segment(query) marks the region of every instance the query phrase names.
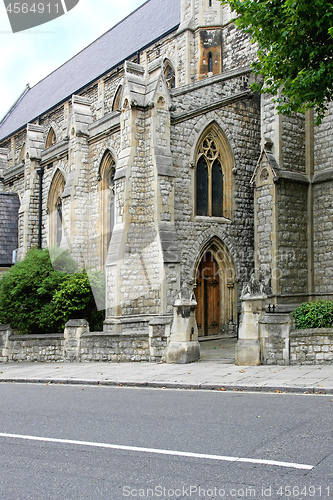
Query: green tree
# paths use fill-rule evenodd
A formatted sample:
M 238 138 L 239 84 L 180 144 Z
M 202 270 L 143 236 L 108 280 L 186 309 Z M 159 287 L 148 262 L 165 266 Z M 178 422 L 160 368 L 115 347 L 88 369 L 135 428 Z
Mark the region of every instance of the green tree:
M 261 74 L 264 80 L 264 85 L 254 84 L 253 89 L 269 93 L 275 96 L 278 112 L 288 115 L 293 111 L 303 113 L 309 108 L 314 108 L 317 114 L 316 124 L 322 121 L 328 102 L 333 100 L 333 4 L 331 0 L 221 0 L 223 4 L 227 3 L 237 15 L 235 19 L 236 25 L 250 35 L 252 41 L 258 44 L 258 58 L 253 64 L 254 73 Z

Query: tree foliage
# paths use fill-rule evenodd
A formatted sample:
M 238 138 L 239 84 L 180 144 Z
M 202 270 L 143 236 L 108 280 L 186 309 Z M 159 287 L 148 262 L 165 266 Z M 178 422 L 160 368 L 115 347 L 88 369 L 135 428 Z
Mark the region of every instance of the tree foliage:
M 51 303 L 55 290 L 58 290 L 67 273 L 53 270 L 48 251 L 41 251 L 33 248 L 22 261 L 18 263 L 3 275 L 0 281 L 0 323 L 10 323 L 14 329 L 22 333 L 34 333 L 51 332 L 54 325 L 50 325 Z
M 104 311 L 98 311 L 96 307 L 94 297 L 91 290 L 90 280 L 94 278 L 94 289 L 104 290 L 104 274 L 100 272 L 93 273 L 94 275 L 90 274 L 89 279 L 85 270 L 70 275 L 67 275 L 62 283 L 60 289 L 55 292 L 51 303 L 52 309 L 52 314 L 55 324 L 60 324 L 63 329 L 68 319 L 78 319 L 83 318 L 87 320 L 92 331 L 101 330 L 104 317 Z
M 253 89 L 269 93 L 274 95 L 278 111 L 288 115 L 293 111 L 304 113 L 307 108 L 314 108 L 317 114 L 316 123 L 320 123 L 327 108 L 327 103 L 333 99 L 333 2 L 328 0 L 222 0 L 223 3 L 228 3 L 233 11 L 238 15 L 235 19 L 235 24 L 249 34 L 253 42 L 258 43 L 258 58 L 253 64 L 254 72 L 264 77 L 264 85 L 260 88 L 259 84 L 254 84 Z
M 301 306 L 296 309 L 291 313 L 295 320 L 295 325 L 297 329 L 319 328 L 332 327 L 333 325 L 333 302 L 326 300 L 321 300 L 307 303 L 303 303 Z
M 0 278 L 0 323 L 10 323 L 13 329 L 22 334 L 59 332 L 63 330 L 66 322 L 70 319 L 83 318 L 88 321 L 92 329 L 101 329 L 104 311 L 98 312 L 96 308 L 88 277 L 85 271 L 75 272 L 77 266 L 68 253 L 64 252 L 56 256 L 56 262 L 60 270 L 55 269 L 51 262 L 49 251 L 32 249 L 23 260 L 15 265 Z M 103 278 L 96 274 L 95 287 L 103 287 Z

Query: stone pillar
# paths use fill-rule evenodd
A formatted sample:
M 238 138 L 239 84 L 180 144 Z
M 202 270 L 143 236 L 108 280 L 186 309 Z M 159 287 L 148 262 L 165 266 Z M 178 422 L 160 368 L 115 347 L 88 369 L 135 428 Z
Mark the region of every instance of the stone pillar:
M 6 325 L 0 325 L 0 362 L 8 362 L 10 356 L 9 343 L 9 336 L 13 333 L 10 325 L 8 324 L 4 324 Z
M 64 361 L 71 362 L 77 362 L 81 360 L 80 345 L 81 347 L 81 336 L 85 333 L 89 333 L 89 325 L 87 321 L 83 319 L 74 319 L 69 321 L 65 324 L 64 337 Z
M 193 291 L 188 289 L 187 287 L 183 287 L 180 292 L 177 300 L 174 305 L 174 317 L 171 331 L 170 340 L 166 353 L 167 363 L 185 364 L 196 361 L 200 358 L 200 348 L 198 340 L 198 333 L 195 315 L 196 303 Z
M 290 314 L 276 313 L 269 313 L 264 314 L 260 321 L 260 332 L 261 354 L 262 363 L 266 365 L 289 365 L 289 339 L 292 326 L 292 319 Z
M 244 287 L 242 295 L 242 313 L 238 339 L 235 350 L 235 364 L 239 365 L 256 366 L 261 364 L 261 351 L 259 335 L 260 335 L 259 322 L 263 315 L 265 310 L 265 304 L 266 296 L 263 292 L 263 286 L 255 278 L 253 274 L 250 283 L 246 284 Z

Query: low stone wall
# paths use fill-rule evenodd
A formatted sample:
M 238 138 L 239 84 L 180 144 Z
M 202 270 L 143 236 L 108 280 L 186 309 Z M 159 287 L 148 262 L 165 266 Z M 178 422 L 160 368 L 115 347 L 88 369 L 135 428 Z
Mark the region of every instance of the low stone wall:
M 333 364 L 333 328 L 310 329 L 298 330 L 294 328 L 294 321 L 289 313 L 281 313 L 265 312 L 259 320 L 258 338 L 260 342 L 260 359 L 262 364 L 267 365 L 292 365 L 307 364 L 311 365 L 324 364 Z
M 294 365 L 299 364 L 333 364 L 333 328 L 314 329 L 294 330 L 290 331 L 290 364 Z
M 149 340 L 148 336 L 131 334 L 114 335 L 106 334 L 102 332 L 96 332 L 92 333 L 86 333 L 81 337 L 80 356 L 79 361 L 111 361 L 115 362 L 142 361 L 150 361 L 149 348 Z
M 136 361 L 152 361 L 159 362 L 165 360 L 165 349 L 169 341 L 170 329 L 170 320 L 158 319 L 149 322 L 149 331 L 136 333 L 132 331 L 126 333 L 96 332 L 90 332 L 88 323 L 84 320 L 71 320 L 67 322 L 63 333 L 55 334 L 31 335 L 15 335 L 9 325 L 0 325 L 0 362 L 55 362 L 106 361 L 113 362 Z
M 51 335 L 27 335 L 23 336 L 17 335 L 13 335 L 9 336 L 7 361 L 45 362 L 50 361 L 57 362 L 63 360 L 64 340 L 63 334 L 53 334 Z

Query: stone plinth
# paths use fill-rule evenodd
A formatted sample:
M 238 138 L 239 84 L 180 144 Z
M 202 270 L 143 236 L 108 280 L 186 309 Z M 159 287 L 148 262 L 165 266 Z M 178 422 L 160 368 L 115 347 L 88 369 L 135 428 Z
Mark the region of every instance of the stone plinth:
M 89 332 L 89 326 L 88 322 L 84 319 L 73 319 L 75 320 L 70 320 L 65 324 L 64 337 L 64 360 L 69 362 L 76 361 L 80 361 L 80 346 L 81 336 L 85 333 Z
M 263 314 L 265 306 L 265 295 L 251 295 L 249 294 L 243 297 L 241 321 L 239 331 L 239 339 L 236 345 L 235 352 L 235 364 L 239 365 L 256 366 L 261 364 L 261 350 L 259 336 L 259 321 Z
M 198 333 L 195 315 L 195 311 L 197 304 L 192 291 L 185 287 L 183 287 L 174 305 L 174 318 L 170 338 L 170 342 L 167 348 L 166 355 L 167 362 L 170 363 L 184 364 L 196 361 L 200 358 L 200 348 L 198 340 Z

